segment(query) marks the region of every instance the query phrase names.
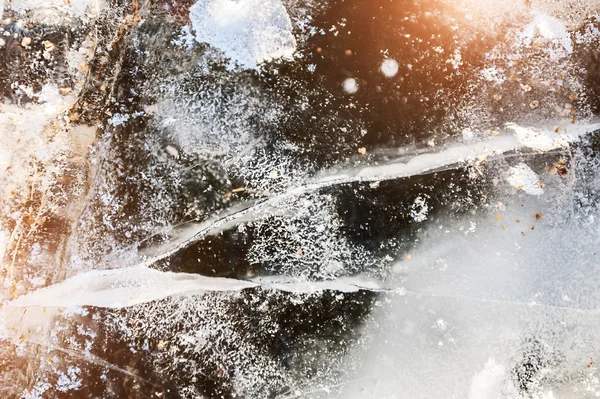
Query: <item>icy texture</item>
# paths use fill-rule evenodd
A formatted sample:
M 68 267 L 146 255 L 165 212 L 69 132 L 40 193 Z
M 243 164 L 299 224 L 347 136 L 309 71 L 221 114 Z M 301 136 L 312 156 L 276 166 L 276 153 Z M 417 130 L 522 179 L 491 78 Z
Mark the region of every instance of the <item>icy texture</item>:
M 599 322 L 600 298 L 597 292 L 598 270 L 593 253 L 599 240 L 597 212 L 582 209 L 571 214 L 569 207 L 570 196 L 556 198 L 564 186 L 555 181 L 552 189 L 537 197 L 501 196 L 504 202 L 495 209 L 489 209 L 484 217 L 474 216 L 457 221 L 442 218 L 421 235 L 409 259 L 399 259 L 391 286 L 398 285 L 397 295 L 386 294 L 386 305 L 376 311 L 375 320 L 364 328 L 370 343 L 357 351 L 359 355 L 351 360 L 364 365 L 343 384 L 342 392 L 348 397 L 394 397 L 395 392 L 403 392 L 402 397 L 429 397 L 453 393 L 461 397 L 481 398 L 518 397 L 524 385 L 534 397 L 561 397 L 598 392 L 600 386 L 588 363 L 599 354 L 598 331 L 590 327 Z
M 292 56 L 296 49 L 296 41 L 291 31 L 292 25 L 286 10 L 280 0 L 243 0 L 239 1 L 227 0 L 200 0 L 190 8 L 190 17 L 197 41 L 203 43 L 207 43 L 221 50 L 227 58 L 231 59 L 244 68 L 255 69 L 260 63 L 281 57 L 288 58 Z

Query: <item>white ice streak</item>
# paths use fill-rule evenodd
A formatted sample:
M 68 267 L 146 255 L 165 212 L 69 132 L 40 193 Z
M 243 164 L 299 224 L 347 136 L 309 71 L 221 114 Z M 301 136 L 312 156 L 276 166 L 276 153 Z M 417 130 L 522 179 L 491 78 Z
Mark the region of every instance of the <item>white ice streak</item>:
M 33 306 L 56 307 L 64 307 L 91 306 L 113 308 L 122 308 L 165 298 L 170 296 L 185 294 L 191 295 L 209 291 L 234 291 L 257 286 L 256 283 L 239 280 L 215 277 L 207 277 L 195 274 L 164 272 L 141 266 L 107 270 L 93 270 L 73 276 L 62 282 L 36 291 L 32 293 L 18 298 L 7 304 L 8 307 L 28 307 Z
M 280 0 L 199 0 L 190 9 L 190 19 L 198 42 L 207 43 L 223 52 L 226 57 L 231 59 L 244 68 L 253 69 L 257 68 L 260 63 L 277 58 L 291 58 L 296 50 L 296 41 L 292 33 L 292 25 L 288 13 Z
M 25 307 L 68 308 L 86 306 L 109 308 L 122 308 L 163 299 L 172 296 L 188 296 L 217 291 L 239 291 L 244 289 L 260 287 L 297 293 L 312 293 L 327 290 L 342 292 L 355 292 L 361 289 L 374 290 L 381 289 L 376 282 L 358 277 L 354 279 L 350 277 L 327 281 L 297 281 L 280 277 L 265 277 L 251 281 L 217 277 L 208 277 L 196 274 L 165 272 L 141 266 L 107 270 L 94 270 L 76 275 L 61 282 L 20 297 L 5 304 L 8 309 Z

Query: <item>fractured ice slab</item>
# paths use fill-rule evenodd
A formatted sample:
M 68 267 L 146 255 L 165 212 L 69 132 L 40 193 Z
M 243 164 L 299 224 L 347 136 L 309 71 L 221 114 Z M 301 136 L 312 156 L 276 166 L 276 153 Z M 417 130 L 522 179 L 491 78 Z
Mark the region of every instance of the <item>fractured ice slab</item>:
M 221 50 L 223 54 L 244 68 L 254 69 L 262 62 L 281 57 L 291 57 L 296 49 L 296 42 L 292 32 L 292 26 L 288 13 L 280 0 L 200 0 L 190 8 L 190 17 L 196 40 L 202 43 L 207 43 Z

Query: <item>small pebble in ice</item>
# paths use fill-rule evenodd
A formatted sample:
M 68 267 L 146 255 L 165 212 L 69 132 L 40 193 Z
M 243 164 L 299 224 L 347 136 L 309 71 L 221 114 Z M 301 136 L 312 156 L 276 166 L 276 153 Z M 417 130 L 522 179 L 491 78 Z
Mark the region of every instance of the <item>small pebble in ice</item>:
M 358 84 L 354 78 L 348 78 L 346 79 L 345 79 L 342 85 L 344 91 L 349 94 L 355 94 L 358 90 Z
M 394 76 L 398 73 L 399 68 L 398 64 L 394 59 L 388 58 L 383 61 L 381 65 L 380 70 L 386 77 L 390 78 Z

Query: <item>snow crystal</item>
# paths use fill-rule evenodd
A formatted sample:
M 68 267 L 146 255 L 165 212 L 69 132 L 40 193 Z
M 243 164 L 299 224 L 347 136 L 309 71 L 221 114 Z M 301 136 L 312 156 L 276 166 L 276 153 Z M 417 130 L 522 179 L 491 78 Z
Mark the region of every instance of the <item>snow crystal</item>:
M 244 68 L 255 69 L 260 63 L 277 58 L 290 58 L 296 50 L 296 41 L 292 33 L 292 25 L 288 13 L 280 0 L 243 0 L 239 1 L 225 0 L 200 0 L 190 8 L 190 19 L 198 42 L 207 43 L 221 50 L 225 56 L 236 62 Z
M 513 187 L 521 189 L 528 194 L 533 195 L 541 195 L 544 191 L 537 175 L 529 166 L 523 163 L 521 163 L 516 166 L 510 168 L 507 180 Z

